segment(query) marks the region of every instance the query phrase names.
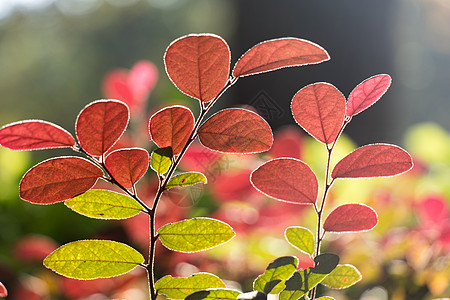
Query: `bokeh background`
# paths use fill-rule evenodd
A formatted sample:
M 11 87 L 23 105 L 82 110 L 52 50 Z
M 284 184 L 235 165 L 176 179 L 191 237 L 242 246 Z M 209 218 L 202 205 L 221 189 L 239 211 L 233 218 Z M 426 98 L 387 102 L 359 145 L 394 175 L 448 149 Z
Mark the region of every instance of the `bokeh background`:
M 433 299 L 450 295 L 449 284 L 450 126 L 450 2 L 446 0 L 388 0 L 384 1 L 326 0 L 319 1 L 201 0 L 0 0 L 0 126 L 23 119 L 43 119 L 60 125 L 73 133 L 76 115 L 90 101 L 105 98 L 104 77 L 117 68 L 130 69 L 139 61 L 145 60 L 153 63 L 158 71 L 157 82 L 132 125 L 143 146 L 150 148 L 151 144 L 138 128 L 145 127 L 147 115 L 164 105 L 177 103 L 197 109 L 197 103 L 180 93 L 166 76 L 162 59 L 164 51 L 171 41 L 186 34 L 209 32 L 222 36 L 230 45 L 233 64 L 247 49 L 264 40 L 287 36 L 308 39 L 324 47 L 330 54 L 331 61 L 317 65 L 286 69 L 241 79 L 222 99 L 217 107 L 253 105 L 279 133 L 280 139 L 292 140 L 287 153 L 307 161 L 321 175 L 323 149 L 295 126 L 289 108 L 292 96 L 305 85 L 321 81 L 332 83 L 347 96 L 358 83 L 376 74 L 387 73 L 393 77 L 393 84 L 382 100 L 363 114 L 357 116 L 347 128 L 338 152 L 344 155 L 359 145 L 376 142 L 387 142 L 402 145 L 413 155 L 417 166 L 410 174 L 392 179 L 340 183 L 332 196 L 335 202 L 366 202 L 376 208 L 380 216 L 380 224 L 373 233 L 330 238 L 326 246 L 340 253 L 342 262 L 356 264 L 363 274 L 364 280 L 347 292 L 334 292 L 337 299 Z M 87 219 L 70 211 L 62 204 L 50 206 L 34 206 L 19 199 L 17 188 L 22 174 L 35 163 L 52 156 L 71 153 L 57 150 L 28 153 L 0 149 L 0 281 L 7 285 L 11 299 L 106 299 L 110 297 L 140 299 L 146 288 L 139 273 L 120 280 L 92 284 L 64 281 L 45 270 L 40 261 L 42 255 L 57 245 L 82 238 L 105 237 L 126 241 L 139 247 L 141 238 L 132 234 L 142 229 L 130 221 L 125 224 Z M 311 216 L 304 212 L 285 217 L 291 210 L 255 194 L 248 185 L 239 185 L 258 164 L 280 153 L 263 156 L 225 156 L 189 161 L 184 168 L 203 168 L 211 177 L 209 186 L 170 196 L 166 210 L 177 213 L 172 218 L 196 215 L 215 215 L 241 228 L 234 242 L 203 257 L 176 256 L 160 250 L 164 261 L 157 273 L 185 275 L 197 270 L 215 272 L 244 290 L 250 290 L 251 282 L 275 256 L 295 253 L 282 239 L 286 225 L 306 225 Z M 273 106 L 276 113 L 270 115 L 260 101 Z M 207 156 L 203 150 L 193 149 L 192 157 Z M 288 219 L 291 224 L 277 224 L 275 217 Z

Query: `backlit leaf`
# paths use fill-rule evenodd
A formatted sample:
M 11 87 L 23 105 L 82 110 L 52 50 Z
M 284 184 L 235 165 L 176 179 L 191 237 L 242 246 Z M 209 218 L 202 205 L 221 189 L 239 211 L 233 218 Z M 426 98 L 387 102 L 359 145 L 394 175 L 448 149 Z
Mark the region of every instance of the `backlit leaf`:
M 159 294 L 163 294 L 172 299 L 185 299 L 189 295 L 197 291 L 202 290 L 209 288 L 225 288 L 225 284 L 215 275 L 208 273 L 198 273 L 192 275 L 188 277 L 173 277 L 169 275 L 165 276 L 156 282 L 155 287 Z
M 312 273 L 319 274 L 324 274 L 324 275 L 328 274 L 335 269 L 339 262 L 339 258 L 337 255 L 330 253 L 322 253 L 324 254 L 320 254 L 314 258 L 315 265 L 316 266 L 310 269 Z
M 288 227 L 285 232 L 285 237 L 289 244 L 303 252 L 312 255 L 314 252 L 315 243 L 314 236 L 310 230 L 306 228 L 297 226 Z
M 173 155 L 177 155 L 181 152 L 188 140 L 193 130 L 195 121 L 192 112 L 187 107 L 176 105 L 161 109 L 152 116 L 150 120 L 149 127 L 151 138 L 160 148 L 172 147 Z
M 88 153 L 95 156 L 101 156 L 110 148 L 114 145 L 121 136 L 127 127 L 130 116 L 128 107 L 123 102 L 116 100 L 109 99 L 95 101 L 87 105 L 79 114 L 76 123 L 76 134 L 81 147 Z
M 338 207 L 329 214 L 324 223 L 323 228 L 325 231 L 332 232 L 350 232 L 367 231 L 375 227 L 378 222 L 378 218 L 376 213 L 373 209 L 368 206 L 364 204 L 346 204 Z
M 266 293 L 277 294 L 281 292 L 285 286 L 284 285 L 284 281 L 288 279 L 295 271 L 298 265 L 298 259 L 293 256 L 285 256 L 277 258 L 270 263 L 263 274 L 257 277 L 253 284 L 254 290 Z
M 6 287 L 4 286 L 2 282 L 0 282 L 0 297 L 7 297 L 8 293 Z
M 157 231 L 160 240 L 165 247 L 172 250 L 182 252 L 197 252 L 213 248 L 226 242 L 235 236 L 233 229 L 227 224 L 221 221 L 209 218 L 195 218 L 168 224 L 162 227 Z
M 331 176 L 334 178 L 353 178 L 376 177 L 384 177 L 396 175 L 406 172 L 412 168 L 413 164 L 411 156 L 404 150 L 398 146 L 385 144 L 371 144 L 359 148 L 352 152 L 337 163 L 332 172 Z
M 245 109 L 237 108 L 232 108 L 219 111 L 207 120 L 198 130 L 199 139 L 203 145 L 213 150 L 230 153 L 256 153 L 269 150 L 273 142 L 273 138 L 272 131 L 269 125 L 264 119 L 254 112 Z
M 298 91 L 294 96 L 291 103 L 291 108 L 295 121 L 306 131 L 312 136 L 321 142 L 327 144 L 333 143 L 336 139 L 340 131 L 344 121 L 345 115 L 345 96 L 335 87 L 328 83 L 316 83 L 307 86 Z
M 180 174 L 179 174 L 175 176 L 170 179 L 166 186 L 166 190 L 176 186 L 183 187 L 188 186 L 199 183 L 207 183 L 207 178 L 202 173 L 196 172 L 188 172 Z
M 64 129 L 52 123 L 39 120 L 27 120 L 13 123 L 3 126 L 0 130 L 0 145 L 6 148 L 14 150 L 35 150 L 53 148 L 60 148 L 71 147 L 75 145 L 75 141 L 71 134 Z
M 103 171 L 94 164 L 85 159 L 77 157 L 58 157 L 44 161 L 30 169 L 24 176 L 20 184 L 20 197 L 24 200 L 37 204 L 50 204 L 66 200 L 85 192 L 91 188 L 96 183 L 98 178 L 103 176 Z
M 64 276 L 77 279 L 91 279 L 112 277 L 126 273 L 132 270 L 138 265 L 144 263 L 144 259 L 142 255 L 131 247 L 122 243 L 104 240 L 83 240 L 69 243 L 62 246 L 53 252 L 44 260 L 44 264 L 47 268 L 51 269 L 57 273 Z
M 167 147 L 163 148 L 159 148 L 152 152 L 151 158 L 151 162 L 150 164 L 152 169 L 158 174 L 162 174 L 166 173 L 169 169 L 172 161 L 173 152 L 171 147 Z
M 236 299 L 241 293 L 238 291 L 230 289 L 209 289 L 205 290 L 199 291 L 193 293 L 185 298 L 185 300 L 236 300 Z
M 353 285 L 362 279 L 360 272 L 354 266 L 346 264 L 347 265 L 338 265 L 322 282 L 322 284 L 330 288 L 337 289 L 341 289 L 349 287 Z
M 112 152 L 106 157 L 105 161 L 105 165 L 107 169 L 111 174 L 114 179 L 125 188 L 132 188 L 137 181 L 145 174 L 148 168 L 149 164 L 149 156 L 148 152 L 144 149 L 140 148 L 131 148 L 129 149 L 120 149 Z
M 65 201 L 65 205 L 75 211 L 81 214 L 92 218 L 105 219 L 125 219 L 136 215 L 144 209 L 138 202 L 126 195 L 106 190 L 90 190 L 82 194 L 71 199 Z
M 252 172 L 250 180 L 256 189 L 272 198 L 283 201 L 295 204 L 312 204 L 316 203 L 318 191 L 318 182 L 315 175 L 308 165 L 298 159 L 288 158 L 278 158 L 265 163 Z
M 167 49 L 164 58 L 165 65 L 168 76 L 180 91 L 200 101 L 207 102 L 215 98 L 222 90 L 228 80 L 231 54 L 227 43 L 219 36 L 212 34 L 192 34 L 180 38 L 171 43 Z
M 279 298 L 281 300 L 295 300 L 299 299 L 306 294 L 313 288 L 329 275 L 324 274 L 320 274 L 312 273 L 307 270 L 299 270 L 292 275 L 286 282 L 286 288 L 280 293 Z
M 276 70 L 281 68 L 314 64 L 329 60 L 330 58 L 327 52 L 321 46 L 306 40 L 295 38 L 280 38 L 266 41 L 259 43 L 243 54 L 236 64 L 232 73 L 234 77 L 240 77 Z
M 316 298 L 316 300 L 335 300 L 335 298 L 327 296 L 323 296 L 323 297 Z
M 385 93 L 390 86 L 392 81 L 390 76 L 386 74 L 379 74 L 381 75 L 376 75 L 367 79 L 358 85 L 350 94 L 347 103 L 346 108 L 347 106 L 346 114 L 350 117 L 355 115 L 366 109 L 372 105 L 380 99 Z

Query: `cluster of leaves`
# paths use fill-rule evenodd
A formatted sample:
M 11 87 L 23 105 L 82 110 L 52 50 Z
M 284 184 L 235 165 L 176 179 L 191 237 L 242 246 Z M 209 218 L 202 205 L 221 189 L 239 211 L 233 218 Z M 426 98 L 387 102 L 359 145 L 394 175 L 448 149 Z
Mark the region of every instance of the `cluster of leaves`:
M 315 286 L 320 283 L 336 288 L 344 288 L 357 282 L 361 275 L 352 265 L 338 265 L 339 256 L 329 253 L 320 254 L 320 245 L 325 232 L 353 232 L 369 230 L 377 224 L 377 216 L 374 210 L 364 204 L 348 204 L 338 207 L 330 213 L 322 224 L 322 217 L 328 192 L 335 179 L 348 178 L 391 176 L 405 172 L 412 167 L 411 157 L 397 146 L 380 144 L 369 145 L 359 148 L 340 161 L 330 174 L 330 157 L 339 136 L 352 117 L 376 102 L 390 86 L 390 77 L 386 75 L 375 76 L 358 85 L 347 100 L 333 85 L 325 83 L 316 83 L 301 89 L 292 100 L 292 112 L 297 123 L 318 140 L 326 145 L 328 156 L 323 200 L 318 204 L 318 180 L 308 165 L 297 159 L 286 157 L 272 160 L 257 168 L 251 175 L 251 181 L 257 190 L 277 200 L 299 205 L 313 205 L 318 217 L 316 237 L 309 229 L 302 227 L 289 227 L 284 234 L 288 242 L 311 257 L 311 266 L 298 271 L 298 259 L 294 257 L 281 257 L 270 263 L 265 272 L 254 281 L 254 291 L 249 294 L 225 288 L 225 284 L 216 276 L 208 273 L 198 273 L 186 278 L 166 276 L 154 282 L 155 247 L 158 240 L 169 250 L 189 253 L 207 250 L 229 241 L 235 234 L 230 225 L 216 219 L 201 217 L 183 220 L 156 228 L 155 223 L 158 205 L 162 195 L 169 189 L 207 182 L 206 176 L 199 172 L 176 173 L 178 165 L 189 147 L 197 137 L 202 145 L 212 150 L 227 153 L 257 153 L 269 150 L 273 141 L 271 128 L 263 118 L 249 110 L 238 108 L 223 109 L 204 121 L 206 115 L 222 94 L 240 78 L 281 68 L 319 63 L 329 59 L 327 52 L 315 43 L 295 38 L 287 38 L 267 41 L 259 44 L 248 51 L 237 61 L 230 75 L 230 50 L 225 41 L 215 34 L 187 35 L 171 43 L 165 53 L 164 60 L 168 76 L 180 91 L 200 102 L 200 114 L 196 119 L 189 108 L 178 105 L 166 107 L 153 114 L 149 122 L 148 129 L 151 139 L 159 147 L 150 154 L 143 147 L 112 149 L 126 129 L 130 118 L 129 108 L 125 103 L 113 99 L 95 101 L 87 105 L 79 114 L 75 124 L 76 139 L 66 130 L 52 123 L 36 120 L 23 121 L 7 125 L 0 129 L 0 145 L 13 150 L 33 150 L 55 148 L 70 148 L 86 157 L 68 156 L 49 159 L 31 168 L 24 176 L 20 184 L 20 197 L 34 204 L 49 204 L 61 202 L 76 212 L 91 218 L 106 219 L 127 219 L 142 213 L 150 217 L 149 255 L 147 259 L 136 250 L 125 244 L 107 240 L 86 240 L 69 243 L 60 247 L 45 258 L 45 266 L 64 276 L 79 279 L 89 279 L 111 277 L 126 273 L 139 266 L 148 272 L 150 295 L 153 300 L 161 293 L 173 299 L 242 299 L 264 297 L 268 294 L 280 294 L 280 299 L 298 299 L 304 296 L 315 298 Z M 159 185 L 150 206 L 137 195 L 136 184 L 146 173 L 149 166 L 157 174 Z M 99 178 L 120 188 L 123 193 L 106 190 L 93 189 Z

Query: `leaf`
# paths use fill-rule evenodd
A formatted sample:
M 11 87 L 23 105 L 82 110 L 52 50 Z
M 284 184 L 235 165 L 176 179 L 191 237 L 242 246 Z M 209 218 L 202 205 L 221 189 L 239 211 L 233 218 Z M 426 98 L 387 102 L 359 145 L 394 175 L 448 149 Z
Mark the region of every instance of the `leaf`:
M 171 147 L 167 147 L 163 148 L 159 148 L 152 152 L 151 158 L 151 162 L 150 164 L 152 169 L 157 172 L 158 175 L 166 173 L 169 169 L 171 164 L 171 160 L 173 155 L 173 152 Z
M 222 90 L 228 81 L 231 55 L 228 45 L 221 37 L 213 34 L 192 34 L 180 38 L 172 42 L 167 49 L 164 58 L 166 71 L 170 79 L 179 90 L 185 94 L 203 102 L 208 102 L 215 98 Z
M 345 117 L 345 96 L 335 87 L 328 83 L 316 83 L 307 86 L 298 91 L 294 96 L 291 103 L 291 108 L 294 119 L 300 126 L 312 136 L 319 141 L 326 144 L 330 144 L 334 142 L 340 133 Z
M 143 207 L 136 201 L 130 197 L 126 196 L 126 195 L 106 190 L 90 190 L 80 195 L 65 201 L 65 205 L 80 214 L 88 217 L 100 219 L 125 219 L 136 215 L 143 210 Z
M 7 297 L 8 295 L 8 294 L 6 287 L 2 284 L 4 283 L 0 282 L 0 297 Z
M 126 273 L 130 271 L 140 264 L 144 263 L 144 259 L 142 255 L 131 247 L 122 243 L 104 240 L 83 240 L 69 243 L 62 246 L 50 254 L 44 261 L 45 266 L 59 274 L 70 278 L 81 279 L 91 279 L 112 277 Z
M 360 272 L 354 266 L 346 264 L 347 265 L 338 265 L 322 282 L 322 284 L 330 288 L 337 289 L 341 289 L 349 287 L 353 285 L 362 279 Z
M 306 40 L 295 38 L 281 38 L 262 42 L 256 45 L 242 55 L 235 65 L 232 73 L 234 77 L 241 77 L 276 70 L 281 68 L 314 64 L 329 60 L 330 58 L 327 52 L 321 46 Z
M 284 287 L 284 281 L 288 279 L 295 271 L 298 265 L 298 259 L 293 256 L 285 256 L 277 258 L 270 263 L 263 274 L 257 277 L 253 284 L 254 290 L 266 293 L 267 294 L 277 294 L 281 292 Z
M 335 300 L 335 298 L 327 296 L 323 296 L 323 297 L 316 298 L 316 300 Z
M 127 127 L 130 116 L 128 107 L 122 102 L 117 100 L 109 99 L 95 101 L 87 105 L 80 113 L 76 121 L 76 134 L 81 147 L 89 154 L 95 156 L 101 156 L 117 142 Z
M 159 294 L 165 294 L 168 298 L 173 299 L 185 299 L 189 295 L 197 291 L 202 290 L 209 288 L 226 288 L 225 284 L 215 275 L 208 273 L 198 273 L 192 275 L 188 277 L 173 277 L 169 275 L 165 276 L 156 282 L 155 287 Z
M 375 177 L 384 177 L 397 175 L 406 172 L 412 168 L 413 164 L 411 156 L 404 150 L 398 146 L 385 144 L 371 144 L 359 148 L 352 152 L 337 163 L 332 172 L 331 176 L 334 178 L 352 178 Z
M 364 204 L 346 204 L 338 207 L 329 214 L 324 223 L 323 228 L 325 231 L 332 232 L 353 232 L 366 231 L 370 230 L 376 226 L 378 222 L 378 218 L 376 213 L 373 209 L 368 206 Z
M 267 296 L 265 293 L 258 291 L 251 291 L 253 292 L 248 292 L 238 295 L 236 299 L 239 300 L 267 300 Z
M 324 275 L 328 274 L 335 269 L 338 264 L 340 258 L 336 255 L 331 253 L 324 253 L 319 255 L 314 258 L 315 266 L 316 267 L 310 268 L 310 269 L 312 273 L 319 274 L 324 274 Z
M 347 116 L 351 117 L 357 114 L 366 109 L 372 105 L 380 99 L 385 93 L 390 86 L 392 81 L 391 77 L 386 74 L 379 74 L 371 77 L 367 79 L 354 88 L 354 89 L 350 94 L 347 103 L 346 108 L 347 108 L 346 112 Z
M 198 130 L 199 139 L 204 146 L 213 150 L 230 153 L 256 153 L 269 150 L 273 142 L 273 138 L 272 131 L 269 125 L 264 119 L 254 112 L 245 109 L 237 108 L 232 108 L 219 111 L 208 119 Z
M 286 282 L 286 288 L 280 293 L 279 300 L 293 300 L 299 299 L 306 294 L 313 288 L 329 275 L 321 274 L 317 274 L 309 272 L 306 270 L 299 270 L 292 275 Z
M 0 145 L 11 150 L 36 150 L 54 148 L 60 148 L 73 147 L 75 144 L 75 140 L 69 132 L 59 126 L 52 123 L 39 120 L 28 120 L 24 121 L 12 123 L 2 127 L 0 130 Z
M 315 243 L 314 236 L 310 230 L 306 228 L 297 226 L 288 227 L 285 232 L 285 237 L 289 244 L 303 252 L 307 254 L 313 255 L 314 251 Z
M 298 159 L 288 158 L 279 158 L 268 161 L 252 172 L 250 180 L 256 189 L 270 197 L 278 200 L 296 204 L 312 204 L 316 203 L 318 191 L 318 181 L 315 175 L 308 165 Z
M 146 172 L 148 168 L 149 164 L 149 156 L 148 152 L 144 149 L 140 148 L 131 148 L 127 149 L 120 149 L 112 152 L 106 157 L 105 162 L 105 166 L 115 180 L 124 187 L 128 189 L 132 188 L 135 184 Z
M 172 147 L 173 155 L 178 155 L 182 150 L 188 141 L 194 127 L 195 120 L 191 110 L 183 106 L 176 105 L 161 109 L 152 116 L 149 123 L 149 129 L 152 140 L 161 148 Z
M 157 233 L 162 244 L 169 249 L 181 252 L 196 252 L 211 249 L 228 241 L 235 236 L 233 229 L 227 224 L 221 221 L 209 218 L 194 218 L 174 223 L 167 224 L 159 229 Z
M 203 174 L 199 172 L 188 172 L 180 174 L 179 174 L 175 176 L 170 179 L 166 186 L 166 190 L 177 186 L 182 187 L 193 185 L 198 183 L 202 183 L 206 184 L 207 183 L 207 179 L 204 174 Z
M 45 161 L 31 168 L 23 177 L 20 184 L 20 197 L 26 201 L 37 204 L 50 204 L 66 200 L 85 192 L 94 186 L 98 178 L 103 176 L 103 171 L 91 162 L 85 159 L 77 157 L 57 157 Z
M 240 293 L 240 292 L 235 290 L 229 289 L 208 289 L 206 290 L 198 291 L 193 293 L 185 298 L 185 300 L 236 300 L 236 299 Z

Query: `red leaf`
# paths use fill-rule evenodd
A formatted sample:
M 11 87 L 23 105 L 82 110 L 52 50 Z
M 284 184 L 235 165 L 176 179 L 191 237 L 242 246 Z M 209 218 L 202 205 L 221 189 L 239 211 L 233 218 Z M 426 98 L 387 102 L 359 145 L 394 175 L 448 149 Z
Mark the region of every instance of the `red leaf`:
M 123 102 L 116 100 L 109 99 L 95 101 L 86 106 L 79 115 L 76 122 L 76 131 L 77 137 L 82 148 L 88 153 L 95 156 L 101 156 L 116 143 L 126 129 L 130 116 L 128 107 Z
M 347 103 L 347 109 L 346 114 L 350 117 L 355 115 L 366 109 L 372 105 L 382 97 L 390 86 L 392 81 L 390 76 L 386 74 L 381 74 L 369 78 L 364 81 L 357 86 L 350 94 Z
M 256 153 L 269 150 L 273 142 L 273 138 L 271 129 L 269 125 L 264 119 L 254 112 L 245 109 L 233 108 L 219 111 L 208 119 L 198 130 L 199 139 L 203 145 L 213 150 L 230 153 Z
M 0 129 L 0 146 L 14 150 L 35 150 L 53 148 L 60 148 L 71 147 L 75 145 L 75 141 L 71 134 L 64 129 L 52 123 L 39 120 L 29 120 L 12 123 L 5 126 Z
M 351 232 L 366 231 L 370 230 L 376 226 L 378 222 L 378 218 L 376 213 L 373 209 L 366 205 L 362 204 L 347 204 L 338 207 L 329 214 L 324 223 L 323 228 L 325 231 L 332 232 Z
M 275 199 L 295 204 L 315 204 L 317 199 L 318 189 L 318 181 L 315 175 L 308 165 L 298 159 L 290 158 L 278 158 L 267 162 L 253 171 L 250 179 L 255 188 L 261 192 Z
M 149 123 L 149 129 L 152 140 L 161 148 L 172 147 L 173 155 L 178 155 L 182 150 L 187 142 L 194 127 L 195 120 L 192 112 L 187 107 L 176 105 L 161 109 L 152 116 Z
M 53 240 L 47 236 L 35 235 L 30 235 L 21 238 L 18 243 L 14 247 L 14 254 L 17 259 L 21 261 L 36 261 L 40 262 L 46 258 L 49 254 L 58 248 L 58 244 Z
M 66 200 L 85 192 L 91 188 L 96 182 L 98 178 L 103 176 L 103 171 L 91 162 L 85 159 L 77 157 L 59 157 L 44 161 L 30 169 L 24 176 L 20 184 L 20 196 L 22 199 L 35 204 L 50 204 Z
M 144 149 L 138 148 L 132 148 L 130 149 L 123 149 L 117 150 L 111 153 L 106 157 L 105 161 L 105 165 L 107 169 L 111 174 L 116 181 L 124 187 L 129 189 L 133 187 L 136 182 L 145 174 L 148 168 L 149 164 L 149 156 L 148 152 Z
M 274 141 L 273 145 L 268 153 L 272 158 L 287 157 L 297 158 L 300 159 L 302 154 L 303 146 L 303 136 L 302 132 L 298 126 L 293 125 L 291 126 L 285 127 L 275 132 Z
M 315 138 L 321 142 L 327 144 L 333 143 L 336 139 L 340 131 L 344 121 L 345 115 L 345 96 L 335 87 L 328 83 L 316 83 L 307 86 L 298 91 L 292 99 L 291 108 L 295 121 L 306 131 Z
M 331 176 L 334 178 L 351 178 L 374 177 L 384 177 L 397 175 L 406 172 L 412 168 L 413 164 L 411 156 L 404 150 L 398 146 L 385 144 L 371 144 L 359 148 L 352 152 L 336 164 Z
M 0 282 L 0 297 L 7 297 L 8 293 L 6 287 L 4 286 L 2 282 Z
M 316 44 L 306 40 L 295 38 L 280 38 L 266 41 L 259 43 L 243 54 L 236 64 L 232 73 L 234 77 L 241 77 L 276 70 L 281 68 L 314 64 L 329 60 L 330 58 L 326 50 Z
M 228 81 L 231 55 L 228 45 L 221 37 L 211 34 L 192 34 L 180 38 L 171 43 L 167 49 L 164 58 L 165 65 L 168 76 L 180 91 L 196 99 L 207 102 L 215 98 L 222 90 Z

